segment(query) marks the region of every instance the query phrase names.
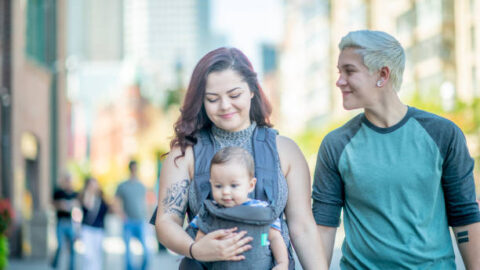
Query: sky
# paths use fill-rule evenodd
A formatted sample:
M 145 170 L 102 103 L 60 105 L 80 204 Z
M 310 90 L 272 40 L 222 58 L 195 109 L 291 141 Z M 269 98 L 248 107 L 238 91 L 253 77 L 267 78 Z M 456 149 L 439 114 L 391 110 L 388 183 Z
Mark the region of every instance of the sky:
M 226 35 L 228 46 L 236 47 L 243 51 L 251 61 L 257 71 L 261 71 L 261 55 L 260 46 L 262 42 L 272 43 L 277 45 L 281 42 L 283 33 L 283 0 L 212 0 L 211 4 L 212 24 L 212 29 L 215 33 L 219 33 Z

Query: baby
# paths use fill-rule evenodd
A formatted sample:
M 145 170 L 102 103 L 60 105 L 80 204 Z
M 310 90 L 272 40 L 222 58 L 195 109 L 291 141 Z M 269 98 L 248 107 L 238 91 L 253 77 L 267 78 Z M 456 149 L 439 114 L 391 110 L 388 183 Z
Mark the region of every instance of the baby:
M 248 234 L 254 238 L 251 244 L 253 249 L 244 253 L 245 260 L 237 262 L 211 262 L 209 269 L 272 269 L 272 253 L 276 263 L 274 269 L 288 269 L 289 262 L 287 248 L 281 234 L 280 221 L 278 217 L 268 220 L 268 211 L 269 203 L 249 198 L 248 194 L 254 190 L 257 180 L 254 176 L 254 162 L 252 157 L 245 149 L 238 147 L 225 147 L 215 154 L 211 162 L 210 171 L 210 177 L 211 191 L 214 201 L 207 200 L 197 216 L 191 221 L 190 226 L 197 229 L 196 242 L 207 233 L 222 227 L 216 228 L 211 218 L 212 215 L 216 220 L 220 219 L 220 224 L 231 224 L 224 222 L 232 217 L 238 217 L 234 222 L 242 223 L 251 221 L 251 226 L 264 227 L 264 233 L 258 234 L 260 239 L 255 238 L 255 234 L 247 229 Z M 264 224 L 260 221 L 255 221 L 255 210 Z M 242 212 L 249 212 L 242 216 Z M 254 231 L 259 230 L 255 227 Z

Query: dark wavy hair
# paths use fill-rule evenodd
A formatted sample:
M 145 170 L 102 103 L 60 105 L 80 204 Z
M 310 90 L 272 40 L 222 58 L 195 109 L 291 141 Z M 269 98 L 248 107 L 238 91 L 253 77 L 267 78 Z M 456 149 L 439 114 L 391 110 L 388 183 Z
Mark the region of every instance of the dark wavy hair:
M 182 154 L 174 159 L 184 157 L 187 146 L 193 146 L 197 141 L 196 133 L 203 129 L 208 129 L 212 126 L 212 122 L 207 116 L 204 105 L 204 99 L 206 88 L 206 83 L 208 75 L 213 72 L 218 72 L 230 69 L 236 71 L 248 85 L 250 90 L 254 93 L 251 103 L 249 115 L 251 120 L 256 122 L 258 126 L 272 126 L 269 119 L 271 112 L 271 106 L 264 93 L 258 81 L 256 73 L 247 57 L 239 50 L 235 48 L 231 48 L 221 47 L 206 54 L 197 64 L 193 71 L 182 106 L 180 110 L 181 114 L 179 118 L 174 125 L 174 129 L 175 135 L 170 144 L 171 148 L 179 146 Z

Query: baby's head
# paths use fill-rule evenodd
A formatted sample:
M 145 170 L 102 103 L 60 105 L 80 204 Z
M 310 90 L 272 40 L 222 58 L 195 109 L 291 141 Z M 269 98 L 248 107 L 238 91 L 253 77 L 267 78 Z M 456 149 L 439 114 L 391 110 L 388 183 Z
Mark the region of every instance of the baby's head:
M 230 207 L 241 204 L 249 200 L 248 194 L 254 190 L 256 182 L 256 178 L 254 176 L 254 162 L 252 157 L 247 150 L 239 147 L 225 147 L 216 153 L 211 161 L 210 172 L 210 181 L 213 198 L 219 204 L 225 207 Z

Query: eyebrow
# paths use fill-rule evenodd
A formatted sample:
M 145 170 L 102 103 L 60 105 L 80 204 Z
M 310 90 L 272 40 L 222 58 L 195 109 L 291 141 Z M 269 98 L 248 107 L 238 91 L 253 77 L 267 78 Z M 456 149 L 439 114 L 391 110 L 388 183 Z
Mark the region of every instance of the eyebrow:
M 232 92 L 238 89 L 240 89 L 240 87 L 237 87 L 233 88 L 227 91 L 227 94 Z M 206 92 L 206 95 L 213 95 L 217 96 L 219 94 Z
M 356 66 L 352 64 L 345 64 L 340 67 L 337 66 L 337 69 L 344 68 L 342 69 L 351 68 L 356 68 Z

